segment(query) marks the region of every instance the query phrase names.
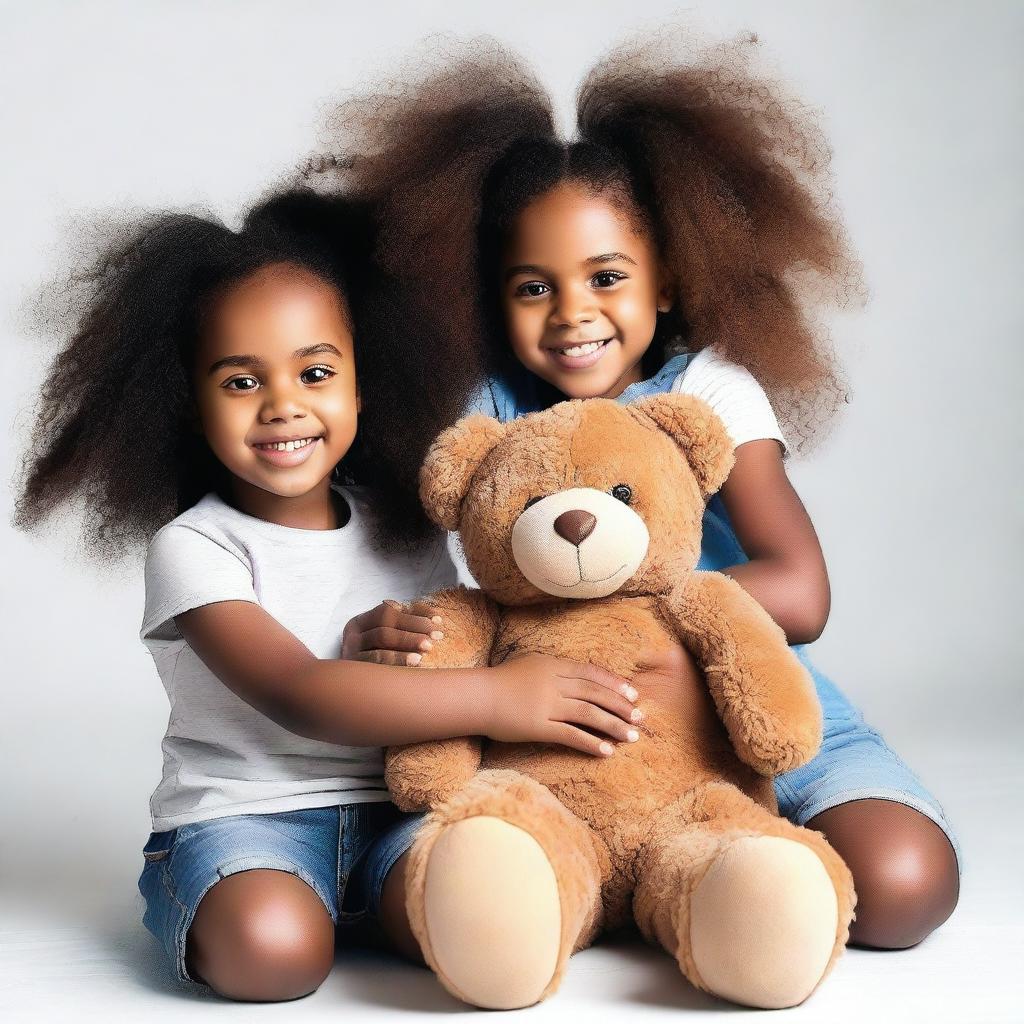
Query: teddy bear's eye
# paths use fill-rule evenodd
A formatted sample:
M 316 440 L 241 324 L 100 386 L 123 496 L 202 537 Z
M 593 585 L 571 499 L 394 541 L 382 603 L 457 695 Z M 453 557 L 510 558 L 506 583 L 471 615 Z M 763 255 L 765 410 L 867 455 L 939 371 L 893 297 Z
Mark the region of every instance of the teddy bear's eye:
M 631 502 L 633 494 L 632 490 L 628 485 L 620 484 L 613 487 L 610 492 L 613 497 L 627 505 Z
M 527 500 L 524 507 L 524 511 L 541 500 L 542 500 L 541 496 L 535 496 Z

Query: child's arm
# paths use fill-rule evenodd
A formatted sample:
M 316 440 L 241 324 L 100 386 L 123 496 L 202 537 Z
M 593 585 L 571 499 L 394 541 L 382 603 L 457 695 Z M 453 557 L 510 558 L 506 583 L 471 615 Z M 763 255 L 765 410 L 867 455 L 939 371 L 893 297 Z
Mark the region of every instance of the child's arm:
M 258 604 L 227 599 L 179 614 L 174 621 L 182 636 L 208 667 L 232 691 L 263 714 L 296 734 L 332 743 L 361 746 L 384 746 L 482 734 L 498 740 L 558 743 L 590 754 L 603 755 L 602 743 L 627 740 L 635 692 L 624 680 L 596 667 L 538 655 L 518 659 L 494 668 L 473 668 L 431 671 L 339 660 L 320 660 Z
M 785 633 L 790 644 L 813 642 L 823 631 L 830 609 L 830 592 L 827 571 L 818 539 L 808 514 L 786 475 L 780 445 L 774 440 L 758 440 L 739 445 L 735 451 L 735 464 L 720 493 L 738 540 L 751 561 L 721 570 L 736 581 L 765 609 Z

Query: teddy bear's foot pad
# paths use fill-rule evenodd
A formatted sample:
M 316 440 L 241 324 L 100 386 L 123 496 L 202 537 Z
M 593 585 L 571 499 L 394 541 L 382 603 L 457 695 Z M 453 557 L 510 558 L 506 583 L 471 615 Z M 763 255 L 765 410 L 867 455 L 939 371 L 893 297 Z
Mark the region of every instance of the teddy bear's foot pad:
M 496 817 L 478 816 L 460 820 L 444 829 L 431 850 L 425 876 L 424 901 L 425 923 L 436 971 L 445 987 L 463 1001 L 487 1009 L 513 1009 L 532 1005 L 540 999 L 557 969 L 560 948 L 561 912 L 555 872 L 539 843 L 527 832 Z
M 716 995 L 744 1005 L 763 1008 L 780 1008 L 798 1005 L 813 991 L 828 967 L 836 939 L 838 923 L 838 901 L 824 864 L 810 848 L 793 840 L 768 836 L 737 838 L 718 855 L 692 893 L 690 905 L 690 950 L 704 987 Z

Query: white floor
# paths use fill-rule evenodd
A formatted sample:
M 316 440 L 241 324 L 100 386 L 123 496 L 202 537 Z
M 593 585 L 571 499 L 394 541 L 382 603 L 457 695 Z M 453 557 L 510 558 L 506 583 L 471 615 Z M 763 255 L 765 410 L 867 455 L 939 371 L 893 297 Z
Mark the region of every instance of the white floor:
M 7 870 L 0 902 L 0 1018 L 4 1021 L 198 1021 L 250 1019 L 319 1021 L 400 1019 L 412 1023 L 453 1013 L 473 1013 L 448 997 L 427 972 L 366 951 L 339 952 L 334 973 L 316 994 L 295 1003 L 260 1006 L 233 1004 L 199 991 L 186 991 L 171 978 L 161 953 L 140 922 L 140 902 L 134 891 L 134 862 L 111 843 L 109 858 L 80 859 L 79 851 L 68 848 L 62 886 L 13 888 Z M 959 908 L 947 924 L 917 948 L 893 954 L 850 950 L 819 992 L 802 1007 L 772 1015 L 773 1020 L 846 1022 L 1024 1022 L 1024 896 L 1019 865 L 1024 861 L 1024 829 L 1019 821 L 1006 821 L 1021 804 L 1024 761 L 1011 744 L 986 745 L 980 740 L 948 748 L 930 766 L 930 779 L 955 819 L 966 851 L 966 869 Z M 593 1021 L 665 1019 L 680 1012 L 693 1021 L 720 1019 L 723 1013 L 750 1013 L 705 997 L 688 986 L 668 958 L 632 937 L 612 939 L 574 958 L 561 991 L 548 1002 L 522 1013 L 534 1024 L 571 1017 Z M 7 836 L 8 851 L 17 837 Z

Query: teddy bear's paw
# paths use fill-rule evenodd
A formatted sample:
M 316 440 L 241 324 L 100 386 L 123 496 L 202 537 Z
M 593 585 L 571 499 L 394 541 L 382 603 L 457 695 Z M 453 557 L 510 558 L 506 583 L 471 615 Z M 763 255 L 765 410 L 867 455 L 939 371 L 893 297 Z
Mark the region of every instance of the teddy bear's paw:
M 526 831 L 494 816 L 477 816 L 460 820 L 444 829 L 431 850 L 426 868 L 423 911 L 433 967 L 444 985 L 453 995 L 475 1006 L 491 1009 L 513 1009 L 533 1005 L 544 995 L 558 967 L 561 936 L 561 909 L 555 871 L 539 843 Z
M 799 729 L 792 723 L 773 722 L 770 736 L 762 733 L 751 736 L 737 730 L 730 732 L 730 737 L 741 760 L 763 776 L 770 778 L 802 766 L 812 760 L 820 749 L 822 737 L 820 720 L 807 723 L 804 729 Z M 757 723 L 763 728 L 764 718 Z
M 810 848 L 793 840 L 768 836 L 748 836 L 733 841 L 716 858 L 690 896 L 689 933 L 691 955 L 703 987 L 718 996 L 745 1005 L 763 1008 L 780 1008 L 798 1005 L 811 994 L 828 968 L 836 942 L 839 912 L 835 890 L 823 863 Z

